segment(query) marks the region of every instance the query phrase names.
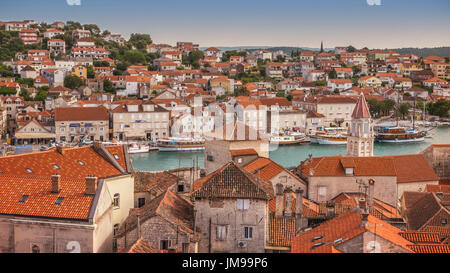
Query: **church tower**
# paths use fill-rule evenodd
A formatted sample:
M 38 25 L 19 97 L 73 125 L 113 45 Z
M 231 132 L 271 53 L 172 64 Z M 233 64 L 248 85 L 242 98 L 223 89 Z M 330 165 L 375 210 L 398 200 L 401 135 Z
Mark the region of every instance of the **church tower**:
M 352 117 L 351 125 L 349 128 L 347 142 L 347 156 L 356 156 L 358 157 L 373 156 L 374 135 L 371 117 L 368 106 L 363 94 L 361 93 L 360 97 L 359 97 L 353 112 Z
M 323 41 L 321 41 L 321 46 L 320 51 L 321 53 L 324 52 L 323 45 Z

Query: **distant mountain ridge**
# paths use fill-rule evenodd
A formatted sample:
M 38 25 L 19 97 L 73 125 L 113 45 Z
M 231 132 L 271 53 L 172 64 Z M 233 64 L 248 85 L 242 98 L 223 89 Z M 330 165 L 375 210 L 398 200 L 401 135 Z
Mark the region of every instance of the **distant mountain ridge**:
M 400 53 L 401 54 L 413 54 L 417 55 L 421 57 L 431 56 L 448 57 L 450 56 L 450 46 L 446 47 L 422 48 L 402 48 L 384 49 L 387 50 L 392 50 Z M 245 50 L 252 51 L 258 49 L 265 49 L 273 52 L 281 50 L 287 54 L 291 54 L 292 51 L 320 51 L 320 48 L 300 47 L 295 47 L 281 46 L 277 47 L 267 46 L 246 46 L 226 47 L 222 47 L 218 46 L 217 48 L 223 51 L 241 50 Z M 335 48 L 326 48 L 323 50 L 328 51 L 332 50 Z M 199 49 L 203 50 L 208 47 L 202 47 Z

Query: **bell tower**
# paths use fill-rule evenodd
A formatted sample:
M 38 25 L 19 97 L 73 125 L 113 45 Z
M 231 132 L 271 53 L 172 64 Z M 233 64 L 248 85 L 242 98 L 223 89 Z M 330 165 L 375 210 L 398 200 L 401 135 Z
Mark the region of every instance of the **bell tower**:
M 368 106 L 363 94 L 361 93 L 360 97 L 359 97 L 353 112 L 352 117 L 351 125 L 348 130 L 347 147 L 347 156 L 353 156 L 362 157 L 373 156 L 374 135 L 371 117 Z

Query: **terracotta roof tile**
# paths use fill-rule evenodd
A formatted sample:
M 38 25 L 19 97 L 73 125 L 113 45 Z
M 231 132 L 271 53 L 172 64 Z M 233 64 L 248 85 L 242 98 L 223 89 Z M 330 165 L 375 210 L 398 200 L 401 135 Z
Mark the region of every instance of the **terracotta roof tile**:
M 65 178 L 74 178 L 83 179 L 87 176 L 93 174 L 100 178 L 122 175 L 123 173 L 98 153 L 90 146 L 72 148 L 66 147 L 61 148 L 61 153 L 55 148 L 46 151 L 24 154 L 0 157 L 0 172 L 4 174 L 17 175 L 31 175 L 26 169 L 31 169 L 33 175 L 49 177 L 56 172 Z M 55 164 L 60 168 L 55 169 Z
M 3 175 L 0 175 L 0 183 L 2 186 L 0 193 L 0 214 L 56 218 L 60 218 L 82 220 L 88 220 L 89 213 L 94 196 L 85 194 L 86 185 L 84 179 L 77 179 L 61 177 L 60 184 L 60 192 L 55 194 L 51 193 L 52 187 L 52 183 L 51 176 L 33 176 Z M 55 202 L 60 197 L 64 197 L 60 205 L 56 205 Z M 24 202 L 19 202 L 23 196 L 28 196 Z M 53 173 L 57 172 L 53 169 Z
M 145 205 L 143 207 L 131 210 L 129 215 L 120 226 L 118 232 L 118 237 L 122 237 L 128 232 L 136 228 L 137 222 L 137 214 L 139 213 L 139 219 L 141 224 L 150 218 L 157 215 L 163 218 L 170 223 L 177 227 L 179 231 L 186 233 L 193 233 L 193 206 L 191 202 L 175 194 L 169 190 L 166 191 Z
M 55 121 L 108 121 L 109 117 L 108 110 L 102 106 L 98 107 L 71 107 L 55 108 Z
M 227 198 L 238 198 L 261 199 L 270 200 L 273 196 L 273 187 L 271 182 L 261 178 L 258 184 L 257 178 L 239 166 L 233 161 L 231 161 L 212 173 L 195 181 L 193 184 L 191 192 L 191 198 L 199 197 L 206 198 L 214 197 Z
M 408 247 L 412 249 L 415 253 L 450 253 L 450 245 L 440 244 L 418 244 L 414 245 L 408 245 Z

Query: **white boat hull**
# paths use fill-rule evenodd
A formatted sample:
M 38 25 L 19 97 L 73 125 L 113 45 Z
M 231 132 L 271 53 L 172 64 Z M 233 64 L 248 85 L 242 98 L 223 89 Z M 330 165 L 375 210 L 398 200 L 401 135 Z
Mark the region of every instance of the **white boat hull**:
M 424 141 L 426 139 L 423 137 L 419 138 L 409 139 L 403 139 L 397 140 L 399 139 L 389 140 L 377 140 L 378 142 L 391 143 L 411 143 Z
M 158 147 L 159 151 L 162 152 L 166 152 L 183 151 L 199 151 L 204 150 L 204 147 Z
M 143 147 L 141 148 L 136 149 L 130 148 L 129 147 L 128 152 L 129 154 L 142 153 L 148 153 L 150 149 L 148 148 L 150 147 Z
M 347 143 L 347 141 L 336 141 L 328 139 L 318 138 L 317 141 L 318 144 L 333 145 L 346 145 Z

